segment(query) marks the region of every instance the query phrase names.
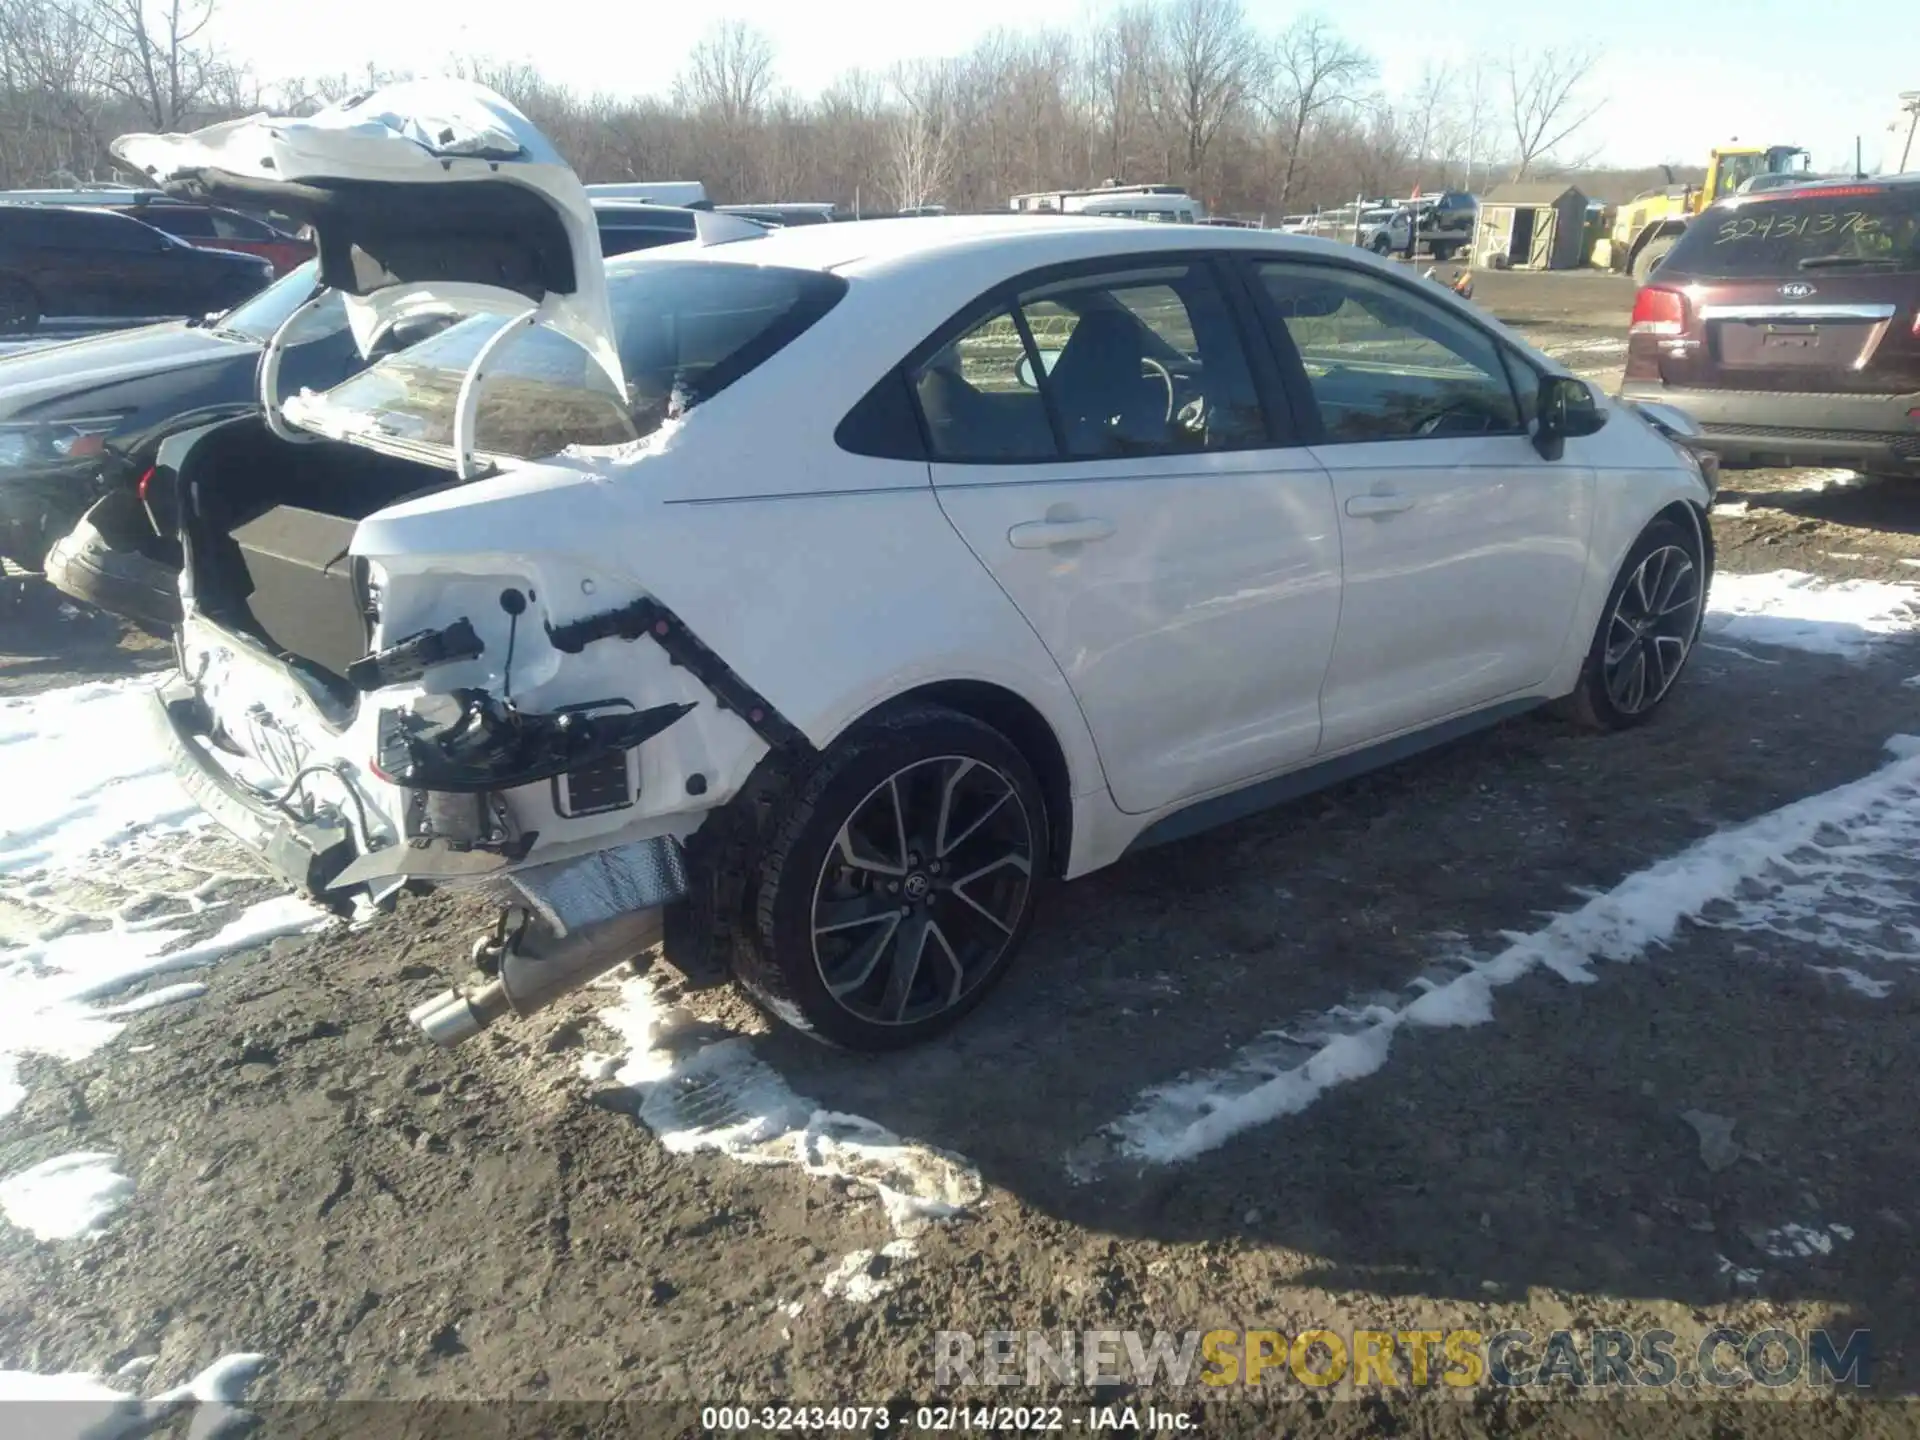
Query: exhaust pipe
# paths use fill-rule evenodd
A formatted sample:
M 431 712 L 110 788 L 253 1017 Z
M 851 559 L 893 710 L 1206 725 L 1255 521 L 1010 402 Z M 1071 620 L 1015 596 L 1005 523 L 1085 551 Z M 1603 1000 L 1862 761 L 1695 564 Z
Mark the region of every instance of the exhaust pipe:
M 472 991 L 447 990 L 411 1010 L 408 1019 L 444 1049 L 456 1047 L 509 1013 L 525 1017 L 584 986 L 659 942 L 663 929 L 663 909 L 656 907 L 626 912 L 543 944 L 534 937 L 550 935 L 543 925 L 534 924 L 525 940 L 510 941 L 501 951 L 497 978 Z

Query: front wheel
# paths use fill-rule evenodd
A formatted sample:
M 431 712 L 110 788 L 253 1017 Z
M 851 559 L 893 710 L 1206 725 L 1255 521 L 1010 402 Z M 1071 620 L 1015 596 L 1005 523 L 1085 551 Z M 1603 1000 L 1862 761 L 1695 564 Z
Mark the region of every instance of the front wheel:
M 1644 723 L 1671 691 L 1692 652 L 1704 618 L 1707 579 L 1699 554 L 1699 539 L 1681 523 L 1662 518 L 1650 525 L 1629 553 L 1607 601 L 1578 684 L 1564 705 L 1571 718 L 1594 729 L 1618 730 Z
M 1025 938 L 1049 854 L 1049 820 L 1033 769 L 1008 739 L 982 722 L 938 706 L 913 706 L 864 723 L 830 748 L 788 801 L 761 857 L 752 916 L 735 962 L 743 987 L 775 1016 L 831 1043 L 867 1051 L 900 1048 L 945 1031 L 981 1001 L 1010 964 Z

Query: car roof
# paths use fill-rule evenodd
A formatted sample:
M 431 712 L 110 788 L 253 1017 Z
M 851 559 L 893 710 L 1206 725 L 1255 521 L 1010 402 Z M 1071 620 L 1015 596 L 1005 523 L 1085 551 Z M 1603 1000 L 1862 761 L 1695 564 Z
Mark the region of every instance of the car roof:
M 852 276 L 939 266 L 957 258 L 994 253 L 1010 274 L 1054 264 L 1148 251 L 1246 250 L 1351 256 L 1354 247 L 1336 242 L 1228 226 L 1179 226 L 1106 217 L 1011 212 L 1003 215 L 937 216 L 867 220 L 769 230 L 764 236 L 694 249 L 684 246 L 664 247 L 620 263 L 638 264 L 697 256 L 704 260 L 829 271 Z
M 95 205 L 73 205 L 39 202 L 0 202 L 0 210 L 12 213 L 80 213 L 98 215 L 129 221 L 149 229 L 154 228 L 130 213 L 131 207 L 123 208 L 115 206 Z

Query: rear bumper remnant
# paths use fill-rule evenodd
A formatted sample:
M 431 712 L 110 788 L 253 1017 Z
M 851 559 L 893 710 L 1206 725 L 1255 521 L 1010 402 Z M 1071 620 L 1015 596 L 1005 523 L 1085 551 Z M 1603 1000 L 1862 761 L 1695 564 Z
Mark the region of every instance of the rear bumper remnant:
M 155 692 L 152 716 L 155 731 L 187 795 L 282 879 L 310 898 L 330 904 L 326 892 L 355 854 L 354 839 L 346 823 L 328 819 L 300 820 L 230 776 L 200 743 L 212 728 L 190 686 L 177 681 Z
M 1920 392 L 1898 395 L 1803 394 L 1725 389 L 1682 389 L 1650 381 L 1629 381 L 1621 386 L 1621 398 L 1670 405 L 1690 415 L 1700 425 L 1699 447 L 1714 452 L 1730 467 L 1825 465 L 1885 473 L 1920 475 Z

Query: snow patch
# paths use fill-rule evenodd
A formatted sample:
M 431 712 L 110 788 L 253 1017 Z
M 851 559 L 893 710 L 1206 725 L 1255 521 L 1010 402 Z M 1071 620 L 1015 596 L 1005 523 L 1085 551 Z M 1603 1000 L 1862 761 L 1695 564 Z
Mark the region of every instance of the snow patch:
M 24 1371 L 0 1370 L 0 1412 L 5 1413 L 0 1433 L 42 1440 L 133 1440 L 165 1428 L 173 1415 L 194 1405 L 207 1406 L 196 1414 L 189 1434 L 195 1437 L 217 1435 L 234 1416 L 229 1407 L 241 1400 L 268 1357 L 255 1354 L 234 1354 L 223 1357 L 184 1384 L 146 1401 L 131 1391 L 108 1383 L 104 1375 L 91 1372 L 69 1372 L 45 1375 Z M 114 1379 L 136 1379 L 153 1362 L 150 1356 L 123 1366 Z
M 134 1193 L 134 1183 L 115 1169 L 118 1157 L 106 1152 L 79 1152 L 47 1160 L 0 1182 L 0 1211 L 9 1223 L 43 1241 L 90 1238 L 101 1233 L 108 1217 Z
M 1841 966 L 1809 966 L 1813 973 L 1833 976 L 1841 979 L 1849 990 L 1869 998 L 1878 999 L 1886 998 L 1893 989 L 1892 982 L 1874 979 L 1851 967 Z
M 208 823 L 177 783 L 171 765 L 155 746 L 145 745 L 152 681 L 91 683 L 0 701 L 0 791 L 8 800 L 0 819 L 0 874 L 78 866 L 93 850 L 136 834 L 178 832 Z
M 222 895 L 248 876 L 197 870 L 185 881 L 172 857 L 191 845 L 227 860 L 226 847 L 211 839 L 186 841 L 209 822 L 178 785 L 170 762 L 147 742 L 152 681 L 83 684 L 0 701 L 0 791 L 9 801 L 0 821 L 0 873 L 8 880 L 0 937 L 0 1116 L 11 1112 L 24 1100 L 19 1061 L 30 1053 L 68 1061 L 85 1058 L 119 1034 L 127 1017 L 202 996 L 204 985 L 177 983 L 114 1004 L 100 1005 L 151 978 L 209 967 L 237 950 L 326 926 L 329 917 L 305 901 L 282 894 L 236 910 Z M 143 915 L 152 900 L 184 901 L 185 914 Z M 225 919 L 215 933 L 205 933 L 214 919 Z
M 854 1304 L 867 1304 L 896 1289 L 902 1280 L 901 1264 L 916 1255 L 917 1248 L 912 1240 L 894 1240 L 877 1251 L 857 1249 L 844 1257 L 823 1281 L 822 1292 L 830 1298 L 839 1298 Z
M 1737 1285 L 1748 1287 L 1756 1286 L 1762 1277 L 1762 1271 L 1737 1266 L 1725 1256 L 1717 1256 L 1719 1274 L 1730 1278 Z
M 325 927 L 330 917 L 300 898 L 282 894 L 246 907 L 208 938 L 190 942 L 190 931 L 176 926 L 149 928 L 116 917 L 108 929 L 70 932 L 0 953 L 0 1116 L 11 1112 L 25 1096 L 18 1079 L 18 1057 L 36 1053 L 69 1062 L 86 1058 L 121 1033 L 125 1017 L 203 994 L 203 984 L 174 985 L 114 1006 L 98 1007 L 91 1003 L 114 996 L 153 976 L 207 968 L 233 953 L 287 935 L 306 933 Z
M 712 1037 L 712 1030 L 682 1008 L 663 1004 L 655 981 L 642 977 L 619 982 L 620 1004 L 601 1012 L 601 1020 L 628 1042 L 624 1057 L 589 1054 L 580 1065 L 589 1082 L 614 1081 L 638 1093 L 640 1118 L 672 1153 L 716 1152 L 746 1165 L 796 1165 L 811 1175 L 849 1180 L 877 1196 L 897 1236 L 911 1239 L 933 1223 L 962 1215 L 984 1192 L 978 1171 L 962 1157 L 907 1141 L 864 1117 L 829 1111 L 794 1093 L 779 1074 L 757 1057 L 745 1036 Z
M 1855 579 L 1830 583 L 1804 572 L 1782 570 L 1755 574 L 1719 573 L 1713 580 L 1703 632 L 1726 641 L 1761 644 L 1859 660 L 1889 637 L 1920 631 L 1920 586 Z
M 1629 961 L 1670 940 L 1682 923 L 1781 937 L 1872 963 L 1920 963 L 1920 737 L 1897 736 L 1887 742 L 1894 762 L 1858 781 L 1812 796 L 1713 835 L 1633 875 L 1531 934 L 1509 934 L 1507 947 L 1488 958 L 1473 957 L 1451 943 L 1406 995 L 1333 1008 L 1261 1036 L 1223 1065 L 1145 1089 L 1130 1112 L 1105 1128 L 1106 1144 L 1128 1158 L 1162 1164 L 1190 1160 L 1250 1128 L 1305 1109 L 1330 1088 L 1380 1070 L 1402 1025 L 1469 1026 L 1492 1019 L 1492 991 L 1543 968 L 1572 983 L 1594 983 L 1593 960 Z M 1085 1161 L 1070 1155 L 1069 1172 L 1085 1176 Z
M 1807 492 L 1819 492 L 1831 488 L 1846 488 L 1858 484 L 1862 477 L 1855 470 L 1823 468 L 1800 471 L 1798 489 Z
M 145 993 L 122 1003 L 101 1009 L 98 1013 L 105 1018 L 120 1018 L 199 998 L 207 993 L 208 987 L 203 983 L 187 982 L 162 987 Z
M 1814 1227 L 1791 1222 L 1766 1233 L 1759 1240 L 1760 1248 L 1772 1257 L 1788 1259 L 1830 1255 L 1833 1249 L 1835 1236 L 1850 1241 L 1853 1232 L 1844 1226 Z

